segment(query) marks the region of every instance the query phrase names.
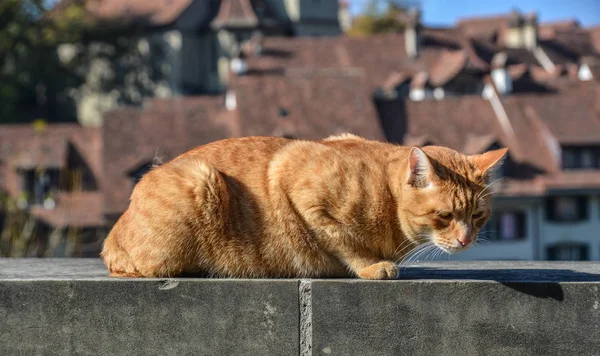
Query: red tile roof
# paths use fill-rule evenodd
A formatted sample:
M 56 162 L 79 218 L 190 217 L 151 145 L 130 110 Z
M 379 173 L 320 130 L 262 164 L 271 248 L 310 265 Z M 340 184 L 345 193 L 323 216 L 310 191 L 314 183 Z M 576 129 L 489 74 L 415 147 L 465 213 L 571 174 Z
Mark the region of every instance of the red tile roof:
M 492 107 L 488 101 L 478 96 L 464 96 L 460 97 L 448 97 L 443 100 L 405 101 L 405 116 L 408 126 L 406 139 L 418 137 L 425 137 L 437 145 L 443 145 L 461 151 L 465 150 L 468 137 L 486 137 L 493 136 L 495 140 L 504 145 L 506 140 Z
M 350 132 L 374 139 L 384 138 L 370 93 L 367 89 L 367 77 L 361 69 L 346 68 L 342 69 L 290 69 L 283 75 L 263 75 L 238 77 L 233 84 L 233 90 L 236 94 L 243 135 L 289 135 L 301 138 L 318 139 L 334 134 Z
M 581 144 L 600 143 L 600 117 L 594 107 L 597 98 L 595 90 L 598 85 L 592 81 L 588 82 L 562 80 L 551 82 L 559 92 L 543 95 L 518 95 L 507 97 L 505 101 L 522 107 L 526 105 L 531 106 L 557 139 L 560 143 Z
M 467 36 L 473 38 L 480 38 L 490 40 L 501 30 L 507 28 L 511 18 L 511 14 L 504 14 L 502 15 L 494 16 L 476 17 L 459 19 L 457 23 L 457 28 Z
M 463 70 L 467 63 L 468 59 L 465 51 L 449 51 L 442 53 L 438 60 L 429 72 L 429 80 L 431 85 L 436 87 L 443 86 L 453 78 L 461 71 Z
M 193 0 L 154 0 L 150 1 L 144 0 L 62 0 L 51 10 L 51 14 L 58 14 L 70 6 L 83 4 L 87 12 L 91 15 L 93 19 L 101 21 L 116 21 L 122 24 L 137 23 L 142 23 L 152 26 L 162 26 L 171 24 L 187 9 Z
M 600 53 L 600 26 L 590 28 L 586 30 L 590 33 L 590 39 L 596 51 Z
M 195 97 L 176 98 L 168 100 L 157 99 L 150 102 L 143 108 L 124 108 L 105 114 L 103 133 L 105 138 L 104 149 L 105 208 L 107 214 L 119 213 L 125 210 L 133 185 L 133 181 L 129 173 L 148 163 L 153 163 L 155 159 L 167 161 L 192 148 L 217 140 L 237 136 L 237 118 L 235 114 L 223 110 L 223 96 L 209 97 Z
M 476 53 L 470 41 L 462 37 L 456 31 L 449 29 L 425 29 L 421 31 L 421 45 L 417 59 L 413 60 L 408 58 L 405 48 L 404 34 L 384 34 L 371 36 L 366 38 L 344 37 L 298 38 L 266 38 L 263 44 L 263 51 L 261 55 L 248 58 L 249 71 L 258 72 L 271 72 L 279 70 L 294 68 L 359 68 L 363 70 L 366 76 L 368 90 L 373 91 L 385 84 L 392 72 L 400 72 L 406 75 L 412 75 L 421 71 L 428 71 L 436 66 L 436 73 L 444 77 L 455 75 L 455 71 L 444 63 L 438 63 L 448 50 L 462 50 L 467 59 L 464 66 L 481 70 L 487 69 L 487 64 Z M 385 55 L 372 55 L 375 53 L 385 53 Z
M 359 68 L 364 69 L 369 90 L 375 90 L 385 81 L 390 73 L 408 67 L 412 73 L 415 68 L 419 68 L 419 64 L 408 60 L 405 50 L 403 36 L 398 34 L 386 34 L 365 38 L 341 37 L 294 38 L 282 37 L 271 37 L 265 39 L 262 53 L 258 56 L 247 58 L 250 71 L 268 72 L 268 71 L 301 68 Z M 386 56 L 374 56 L 373 53 L 386 53 Z
M 575 19 L 569 19 L 567 20 L 553 22 L 549 22 L 543 23 L 538 25 L 538 36 L 543 39 L 553 39 L 558 31 L 572 31 L 580 29 L 579 22 Z
M 232 77 L 230 87 L 238 107 L 231 111 L 224 110 L 224 97 L 195 97 L 153 101 L 143 108 L 118 110 L 107 115 L 104 128 L 104 178 L 106 183 L 105 208 L 107 213 L 118 213 L 124 210 L 133 184 L 128 173 L 153 160 L 155 154 L 167 160 L 195 146 L 226 137 L 254 135 L 284 135 L 315 139 L 342 132 L 352 132 L 369 138 L 382 139 L 384 135 L 372 100 L 375 90 L 382 87 L 388 90 L 410 80 L 412 86 L 444 85 L 464 69 L 488 71 L 494 55 L 501 51 L 507 54 L 506 64 L 513 80 L 542 81 L 555 92 L 544 94 L 534 92 L 514 94 L 498 99 L 507 121 L 490 101 L 474 95 L 417 102 L 401 99 L 383 108 L 379 115 L 396 120 L 386 127 L 402 127 L 397 123 L 405 119 L 407 130 L 403 141 L 407 144 L 440 144 L 468 153 L 480 152 L 495 144 L 509 147 L 510 160 L 526 169 L 529 175 L 506 181 L 502 186 L 502 194 L 509 196 L 517 194 L 542 194 L 547 186 L 576 187 L 560 173 L 558 144 L 600 144 L 600 86 L 594 81 L 586 82 L 574 81 L 580 59 L 598 55 L 600 29 L 582 29 L 573 22 L 541 25 L 539 43 L 556 67 L 556 72 L 550 73 L 539 66 L 538 60 L 530 50 L 505 48 L 502 39 L 515 14 L 497 17 L 459 20 L 456 28 L 420 28 L 419 56 L 415 59 L 407 58 L 404 34 L 385 34 L 364 38 L 342 37 L 301 38 L 267 37 L 262 44 L 262 54 L 248 57 L 248 75 Z M 256 18 L 248 1 L 223 1 L 213 24 L 255 24 Z M 159 3 L 139 7 L 139 13 L 151 8 L 161 12 Z M 149 16 L 156 23 L 164 23 L 169 16 Z M 53 154 L 60 157 L 65 148 L 56 143 Z M 59 159 L 49 154 L 44 158 L 51 162 Z M 71 139 L 75 146 L 86 139 Z M 573 182 L 582 182 L 584 178 L 574 178 Z
M 90 169 L 99 186 L 98 191 L 82 193 L 76 196 L 71 193 L 59 193 L 59 198 L 55 209 L 46 209 L 39 207 L 33 207 L 31 213 L 56 228 L 63 225 L 86 226 L 91 222 L 95 226 L 101 226 L 103 221 L 102 174 L 102 141 L 101 130 L 94 128 L 85 128 L 75 124 L 50 124 L 42 130 L 36 130 L 32 125 L 22 124 L 0 126 L 0 169 L 0 190 L 14 198 L 18 197 L 22 190 L 18 169 L 46 168 L 66 169 L 70 144 L 76 149 Z
M 143 165 L 152 162 L 155 156 L 167 161 L 196 146 L 227 137 L 268 135 L 289 136 L 311 139 L 320 139 L 329 135 L 350 132 L 372 139 L 384 139 L 373 103 L 367 90 L 365 73 L 355 68 L 340 69 L 291 69 L 280 75 L 247 75 L 232 78 L 230 92 L 235 93 L 237 109 L 230 111 L 226 110 L 223 96 L 211 97 L 192 97 L 168 100 L 154 100 L 145 107 L 139 109 L 129 108 L 117 110 L 106 115 L 104 125 L 105 145 L 104 149 L 105 197 L 106 214 L 121 213 L 127 206 L 133 183 L 128 174 Z
M 542 176 L 539 179 L 543 184 L 547 190 L 554 190 L 574 188 L 581 189 L 600 189 L 600 176 L 597 170 L 584 170 L 580 171 L 563 171 Z
M 517 94 L 501 97 L 502 110 L 507 114 L 509 128 L 502 125 L 498 114 L 490 101 L 477 96 L 448 97 L 442 100 L 404 101 L 404 119 L 407 123 L 407 133 L 404 138 L 404 144 L 420 145 L 426 142 L 450 147 L 468 154 L 480 153 L 496 143 L 509 148 L 510 160 L 528 169 L 529 174 L 516 179 L 509 179 L 502 185 L 499 194 L 506 196 L 543 194 L 547 189 L 559 189 L 587 187 L 600 187 L 600 172 L 576 173 L 560 173 L 560 144 L 577 145 L 600 144 L 600 118 L 597 103 L 600 87 L 596 82 L 572 81 L 565 79 L 551 82 L 557 92 L 548 94 Z
M 102 192 L 82 192 L 80 193 L 59 194 L 55 209 L 46 209 L 40 206 L 34 206 L 31 210 L 31 214 L 49 226 L 57 228 L 74 227 L 84 228 L 87 227 L 101 227 L 105 226 L 103 196 Z
M 250 0 L 222 0 L 218 13 L 211 23 L 212 26 L 217 28 L 224 27 L 254 27 L 258 25 L 258 19 L 251 4 Z

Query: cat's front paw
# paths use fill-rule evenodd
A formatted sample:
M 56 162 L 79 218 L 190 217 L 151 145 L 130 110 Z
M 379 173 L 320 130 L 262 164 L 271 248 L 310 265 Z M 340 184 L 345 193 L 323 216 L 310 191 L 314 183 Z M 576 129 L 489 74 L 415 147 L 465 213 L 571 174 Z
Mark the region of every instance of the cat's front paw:
M 395 279 L 398 273 L 398 269 L 397 265 L 392 262 L 388 261 L 384 261 L 369 266 L 362 269 L 358 272 L 358 276 L 363 279 L 379 280 L 388 279 Z

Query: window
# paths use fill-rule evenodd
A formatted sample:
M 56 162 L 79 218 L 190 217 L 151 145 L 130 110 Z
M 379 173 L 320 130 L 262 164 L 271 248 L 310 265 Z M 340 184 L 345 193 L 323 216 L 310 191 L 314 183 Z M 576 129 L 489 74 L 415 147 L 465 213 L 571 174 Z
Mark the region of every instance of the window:
M 527 235 L 526 230 L 526 213 L 521 211 L 512 211 L 510 212 L 503 212 L 494 214 L 488 221 L 486 225 L 482 228 L 481 233 L 483 237 L 491 241 L 505 241 L 525 239 Z
M 565 169 L 572 169 L 577 168 L 576 151 L 573 149 L 564 148 L 562 152 L 562 168 Z
M 30 169 L 21 171 L 22 183 L 22 190 L 26 195 L 27 203 L 35 205 L 43 205 L 46 199 L 54 199 L 59 190 L 60 174 L 59 169 L 53 168 L 42 170 Z M 52 207 L 52 204 L 47 205 Z
M 600 168 L 600 147 L 594 146 L 589 146 L 585 147 L 562 147 L 562 168 L 566 170 L 581 169 L 593 169 Z
M 587 205 L 588 205 L 587 197 L 583 196 L 574 197 L 572 196 L 564 196 L 558 197 L 549 198 L 547 202 L 547 219 L 549 220 L 563 222 L 573 222 L 587 219 L 588 209 Z
M 70 143 L 69 148 L 67 170 L 62 182 L 61 183 L 61 189 L 71 192 L 76 191 L 94 191 L 98 189 L 97 182 L 89 166 L 84 158 L 74 146 Z
M 589 248 L 586 244 L 568 243 L 561 243 L 547 248 L 547 259 L 551 261 L 584 261 L 589 260 Z
M 471 73 L 461 73 L 459 75 L 444 86 L 446 96 L 455 95 L 480 95 L 483 91 L 484 87 L 481 83 L 481 79 L 478 75 Z
M 556 200 L 555 214 L 560 217 L 564 220 L 575 220 L 578 214 L 577 207 L 577 202 L 574 198 L 568 197 L 560 198 Z
M 594 168 L 594 160 L 593 153 L 591 149 L 585 149 L 581 150 L 581 168 L 587 169 Z

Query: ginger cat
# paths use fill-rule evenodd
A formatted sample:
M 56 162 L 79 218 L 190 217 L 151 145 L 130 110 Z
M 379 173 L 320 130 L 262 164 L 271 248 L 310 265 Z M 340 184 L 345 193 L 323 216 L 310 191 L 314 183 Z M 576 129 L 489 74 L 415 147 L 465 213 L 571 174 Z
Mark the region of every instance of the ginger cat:
M 491 170 L 499 165 L 508 149 L 501 149 L 474 156 L 466 156 L 445 147 L 407 147 L 367 140 L 348 134 L 319 141 L 292 140 L 273 137 L 251 137 L 222 140 L 198 147 L 147 173 L 134 188 L 129 207 L 120 218 L 105 241 L 101 254 L 112 276 L 139 277 L 171 277 L 183 274 L 207 274 L 229 277 L 337 277 L 356 276 L 367 279 L 390 279 L 397 277 L 398 269 L 395 261 L 417 246 L 428 243 L 450 254 L 471 247 L 490 213 L 490 195 L 486 190 Z

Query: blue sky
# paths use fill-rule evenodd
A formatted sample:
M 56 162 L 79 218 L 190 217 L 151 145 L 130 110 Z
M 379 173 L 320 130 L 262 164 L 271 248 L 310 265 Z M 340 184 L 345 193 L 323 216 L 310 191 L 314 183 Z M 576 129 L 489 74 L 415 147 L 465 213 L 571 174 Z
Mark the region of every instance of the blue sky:
M 600 25 L 600 0 L 522 0 L 518 1 L 488 0 L 421 0 L 422 18 L 424 23 L 428 25 L 453 25 L 458 18 L 500 14 L 509 12 L 516 8 L 523 12 L 537 11 L 540 21 L 545 22 L 575 18 L 584 26 Z M 369 0 L 350 0 L 353 12 L 359 11 Z

